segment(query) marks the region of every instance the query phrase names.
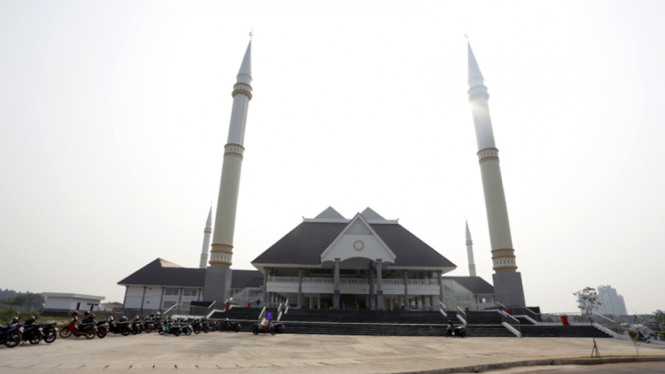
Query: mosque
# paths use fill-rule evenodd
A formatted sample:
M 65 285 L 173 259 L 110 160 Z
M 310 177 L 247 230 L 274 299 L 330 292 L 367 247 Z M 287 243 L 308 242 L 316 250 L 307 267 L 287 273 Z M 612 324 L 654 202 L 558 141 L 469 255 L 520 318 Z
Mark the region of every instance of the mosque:
M 394 220 L 385 218 L 370 208 L 347 219 L 331 206 L 313 218 L 304 218 L 300 224 L 252 261 L 255 270 L 232 270 L 233 242 L 240 177 L 244 151 L 244 136 L 249 103 L 253 96 L 251 72 L 251 40 L 245 54 L 232 92 L 233 104 L 213 231 L 211 208 L 206 224 L 199 268 L 185 268 L 165 260 L 158 258 L 117 283 L 126 287 L 124 307 L 142 311 L 167 309 L 175 304 L 188 305 L 223 302 L 233 296 L 234 303 L 241 305 L 274 305 L 288 300 L 291 307 L 317 309 L 353 309 L 386 310 L 404 309 L 435 310 L 442 303 L 448 308 L 460 307 L 481 310 L 498 302 L 508 306 L 526 306 L 521 276 L 517 270 L 499 164 L 498 150 L 495 145 L 488 104 L 489 95 L 472 49 L 468 45 L 469 81 L 469 95 L 478 144 L 478 153 L 489 227 L 494 273 L 493 286 L 476 275 L 470 231 L 466 224 L 466 244 L 469 261 L 469 276 L 444 276 L 458 267 Z

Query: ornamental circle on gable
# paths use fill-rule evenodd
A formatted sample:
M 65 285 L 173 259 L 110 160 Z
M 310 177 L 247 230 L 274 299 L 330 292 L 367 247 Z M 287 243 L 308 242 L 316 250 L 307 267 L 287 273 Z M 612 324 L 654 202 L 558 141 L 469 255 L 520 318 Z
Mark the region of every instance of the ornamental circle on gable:
M 361 251 L 364 249 L 365 245 L 363 241 L 361 240 L 356 240 L 353 244 L 353 248 L 357 251 Z

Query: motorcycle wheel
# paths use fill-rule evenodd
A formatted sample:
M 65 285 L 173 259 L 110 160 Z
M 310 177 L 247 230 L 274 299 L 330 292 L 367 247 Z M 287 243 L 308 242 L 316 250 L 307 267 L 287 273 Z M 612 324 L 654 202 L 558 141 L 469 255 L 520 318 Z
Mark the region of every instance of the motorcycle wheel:
M 193 328 L 193 332 L 196 334 L 202 333 L 201 332 L 201 328 L 198 326 L 197 326 Z
M 72 331 L 67 327 L 65 327 L 59 333 L 61 338 L 67 338 L 71 336 L 72 335 Z
M 13 331 L 13 332 L 8 333 L 5 340 L 5 344 L 8 348 L 12 348 L 19 344 L 22 340 L 22 338 L 21 333 L 17 331 Z
M 173 331 L 173 335 L 177 336 L 176 337 L 180 335 L 181 333 L 181 331 L 179 330 L 173 330 L 172 333 Z
M 124 336 L 130 335 L 129 334 L 132 332 L 127 328 L 123 329 L 122 328 L 121 333 Z
M 107 335 L 107 331 L 106 328 L 102 327 L 99 327 L 96 333 L 97 337 L 101 339 L 105 337 Z
M 165 330 L 163 328 L 159 328 L 158 331 L 159 334 L 161 335 L 165 335 Z
M 28 338 L 29 343 L 34 345 L 39 343 L 41 340 L 41 334 L 34 333 Z
M 146 334 L 147 333 L 151 333 L 153 330 L 152 326 L 148 325 L 145 329 Z
M 260 330 L 259 326 L 254 325 L 252 329 L 252 332 L 255 334 L 253 335 L 258 335 L 260 331 Z
M 132 330 L 130 330 L 133 335 L 134 335 L 138 334 L 138 330 L 134 327 L 132 328 L 130 329 Z
M 92 329 L 86 329 L 86 332 L 85 330 L 84 334 L 87 339 L 93 339 L 95 336 L 95 331 Z
M 275 335 L 275 329 L 272 325 L 269 329 L 269 331 L 271 335 Z
M 54 330 L 50 330 L 45 333 L 44 341 L 49 344 L 54 342 L 55 341 L 57 336 L 55 331 Z
M 233 328 L 233 329 L 236 333 L 240 331 L 240 327 L 239 325 L 235 325 Z
M 184 335 L 188 336 L 192 334 L 192 330 L 191 327 L 188 327 L 183 330 Z
M 278 327 L 278 331 L 276 332 L 283 333 L 285 332 L 285 326 L 282 325 Z

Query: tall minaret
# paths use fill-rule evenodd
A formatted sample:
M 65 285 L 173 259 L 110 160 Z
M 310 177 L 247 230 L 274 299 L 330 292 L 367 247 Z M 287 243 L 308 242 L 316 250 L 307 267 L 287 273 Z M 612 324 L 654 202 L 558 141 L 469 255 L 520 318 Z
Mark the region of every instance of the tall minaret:
M 525 306 L 525 301 L 521 275 L 517 270 L 516 260 L 513 247 L 498 155 L 498 150 L 495 145 L 488 103 L 489 95 L 482 75 L 470 45 L 468 44 L 469 101 L 471 105 L 478 146 L 478 153 L 482 179 L 491 243 L 494 274 L 493 278 L 495 291 L 495 300 L 508 306 Z
M 212 211 L 212 207 L 210 207 L 209 213 L 204 230 L 204 239 L 199 268 L 204 269 L 207 267 L 208 259 L 208 253 L 210 245 L 210 235 L 212 232 L 212 216 L 211 218 Z
M 233 102 L 228 139 L 225 149 L 219 194 L 210 260 L 210 266 L 207 270 L 204 289 L 204 299 L 208 301 L 224 302 L 229 297 L 232 273 L 230 267 L 232 263 L 234 230 L 240 178 L 244 149 L 244 136 L 249 102 L 252 98 L 251 75 L 251 39 L 237 76 L 237 81 L 232 92 Z
M 468 221 L 466 221 L 466 244 L 468 257 L 469 267 L 469 275 L 473 277 L 477 276 L 476 275 L 476 271 L 474 258 L 473 253 L 473 244 L 468 224 Z

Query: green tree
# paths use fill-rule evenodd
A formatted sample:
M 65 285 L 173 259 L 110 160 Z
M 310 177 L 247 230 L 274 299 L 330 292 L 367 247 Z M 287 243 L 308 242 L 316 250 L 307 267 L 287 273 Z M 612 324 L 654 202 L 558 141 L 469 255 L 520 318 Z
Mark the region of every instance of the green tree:
M 590 287 L 587 287 L 572 294 L 578 298 L 578 308 L 580 309 L 582 317 L 587 318 L 592 325 L 593 323 L 593 310 L 598 306 L 602 305 L 598 300 L 598 296 L 596 290 Z M 593 338 L 594 345 L 590 356 L 600 358 L 600 354 L 595 340 L 595 334 Z
M 44 298 L 41 294 L 37 294 L 28 292 L 25 296 L 26 298 L 26 302 L 25 306 L 33 308 L 41 308 L 44 306 L 45 300 Z
M 23 307 L 25 306 L 27 301 L 27 297 L 23 295 L 18 295 L 20 296 L 10 297 L 3 300 L 4 304 Z

